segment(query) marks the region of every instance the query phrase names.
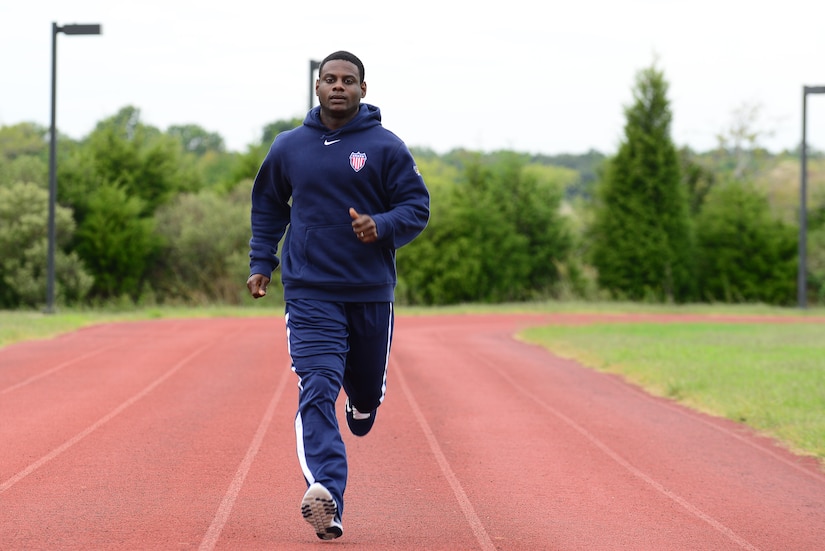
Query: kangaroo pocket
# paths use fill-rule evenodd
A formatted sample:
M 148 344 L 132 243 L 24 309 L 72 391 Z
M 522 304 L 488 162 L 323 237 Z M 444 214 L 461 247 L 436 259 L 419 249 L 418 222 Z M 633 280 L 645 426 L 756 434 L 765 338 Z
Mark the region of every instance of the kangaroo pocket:
M 294 275 L 305 283 L 364 286 L 365 285 L 384 285 L 392 282 L 394 278 L 393 260 L 391 251 L 376 244 L 365 244 L 360 242 L 354 234 L 350 224 L 313 226 L 307 228 L 303 242 L 291 244 L 293 249 L 298 248 L 303 250 L 293 250 L 291 255 L 297 269 Z

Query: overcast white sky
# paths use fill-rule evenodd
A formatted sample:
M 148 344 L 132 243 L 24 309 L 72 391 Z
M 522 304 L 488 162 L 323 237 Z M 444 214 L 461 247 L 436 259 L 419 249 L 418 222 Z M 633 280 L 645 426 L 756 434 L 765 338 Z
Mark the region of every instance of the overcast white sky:
M 366 63 L 367 101 L 381 107 L 384 124 L 412 146 L 430 147 L 442 154 L 456 147 L 487 151 L 506 149 L 532 153 L 582 153 L 592 148 L 612 155 L 623 137 L 624 107 L 631 103 L 635 74 L 657 60 L 670 85 L 674 142 L 702 151 L 716 146 L 716 135 L 730 127 L 737 109 L 757 106 L 761 113 L 753 129 L 766 133 L 759 142 L 773 151 L 795 148 L 801 141 L 802 85 L 825 85 L 825 2 L 810 0 L 759 1 L 731 0 L 568 0 L 564 2 L 457 0 L 314 2 L 179 0 L 0 0 L 0 126 L 29 121 L 50 125 L 51 23 L 102 23 L 102 36 L 58 36 L 57 124 L 60 131 L 78 139 L 87 135 L 98 122 L 130 104 L 141 110 L 143 122 L 165 129 L 174 124 L 197 124 L 222 136 L 231 150 L 241 151 L 258 139 L 265 124 L 306 114 L 309 97 L 309 62 L 340 48 L 350 50 Z M 808 140 L 813 148 L 825 150 L 825 94 L 808 97 Z

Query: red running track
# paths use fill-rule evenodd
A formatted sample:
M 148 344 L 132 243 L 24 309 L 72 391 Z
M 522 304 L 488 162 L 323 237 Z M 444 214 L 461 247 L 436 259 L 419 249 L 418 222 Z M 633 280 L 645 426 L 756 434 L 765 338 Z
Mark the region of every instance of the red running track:
M 0 349 L 0 550 L 52 550 L 303 549 L 404 550 L 820 550 L 825 543 L 825 475 L 813 459 L 797 457 L 737 424 L 699 414 L 645 393 L 615 377 L 595 372 L 512 338 L 524 326 L 546 323 L 587 323 L 588 317 L 568 315 L 402 317 L 398 317 L 387 397 L 371 435 L 360 439 L 345 433 L 351 469 L 342 539 L 322 543 L 300 516 L 300 502 L 305 486 L 294 452 L 293 420 L 297 397 L 296 377 L 290 372 L 282 320 L 272 318 L 158 321 L 101 325 L 49 340 L 22 343 Z

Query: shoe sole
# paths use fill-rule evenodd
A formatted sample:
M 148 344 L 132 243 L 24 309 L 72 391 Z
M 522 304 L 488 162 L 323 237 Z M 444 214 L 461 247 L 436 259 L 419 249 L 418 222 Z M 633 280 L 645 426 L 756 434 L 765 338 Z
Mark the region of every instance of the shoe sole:
M 375 415 L 378 410 L 373 410 L 366 419 L 355 419 L 351 404 L 348 398 L 345 405 L 346 421 L 351 433 L 357 436 L 362 437 L 369 433 L 371 430 L 375 421 Z
M 309 488 L 305 494 L 302 501 L 301 508 L 302 516 L 313 528 L 320 539 L 325 540 L 329 540 L 337 538 L 341 536 L 343 532 L 341 527 L 335 518 L 337 514 L 337 506 L 329 491 L 320 484 L 314 483 Z

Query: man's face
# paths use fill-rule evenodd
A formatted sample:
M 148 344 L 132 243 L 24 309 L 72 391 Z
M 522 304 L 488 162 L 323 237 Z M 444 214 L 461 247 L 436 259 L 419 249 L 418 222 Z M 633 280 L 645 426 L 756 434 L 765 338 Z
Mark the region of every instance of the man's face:
M 359 82 L 359 74 L 357 66 L 350 62 L 342 60 L 331 60 L 324 65 L 323 72 L 316 83 L 316 91 L 321 107 L 335 117 L 341 117 L 352 116 L 358 109 L 361 100 L 366 94 L 366 83 Z

